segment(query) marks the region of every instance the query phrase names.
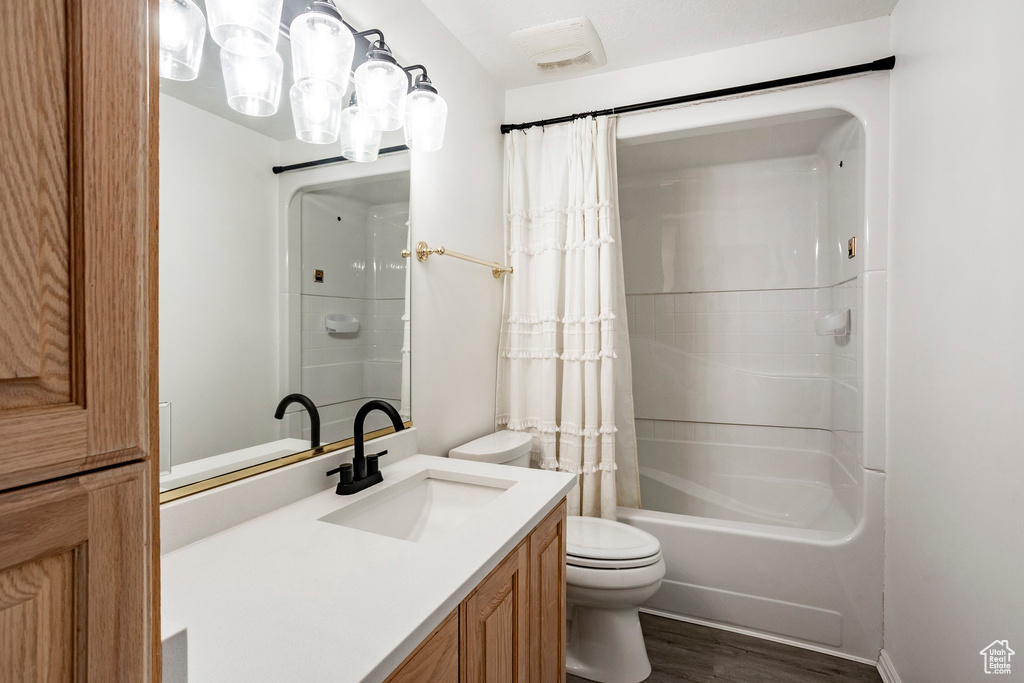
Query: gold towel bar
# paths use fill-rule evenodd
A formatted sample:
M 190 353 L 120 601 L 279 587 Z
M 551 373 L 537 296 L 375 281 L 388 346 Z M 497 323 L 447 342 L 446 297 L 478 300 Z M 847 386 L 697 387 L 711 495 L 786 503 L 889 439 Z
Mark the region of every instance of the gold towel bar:
M 426 262 L 428 258 L 431 254 L 446 255 L 482 265 L 486 266 L 491 268 L 494 278 L 498 278 L 504 273 L 513 274 L 513 268 L 509 266 L 504 266 L 499 263 L 485 260 L 475 257 L 450 250 L 448 250 L 443 246 L 431 249 L 425 242 L 421 241 L 416 244 L 415 251 L 415 255 L 420 262 Z M 402 250 L 402 256 L 405 258 L 411 257 L 411 252 L 407 249 Z

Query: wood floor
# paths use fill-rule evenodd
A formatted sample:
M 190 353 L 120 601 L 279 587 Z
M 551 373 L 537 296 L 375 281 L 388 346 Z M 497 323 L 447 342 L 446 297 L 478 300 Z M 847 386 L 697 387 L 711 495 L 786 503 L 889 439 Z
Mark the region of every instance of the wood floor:
M 880 683 L 881 679 L 876 669 L 872 666 L 739 634 L 649 615 L 641 614 L 641 622 L 653 671 L 647 682 L 652 683 L 704 682 L 753 683 L 783 682 L 788 683 Z M 583 679 L 569 675 L 567 683 L 588 683 Z

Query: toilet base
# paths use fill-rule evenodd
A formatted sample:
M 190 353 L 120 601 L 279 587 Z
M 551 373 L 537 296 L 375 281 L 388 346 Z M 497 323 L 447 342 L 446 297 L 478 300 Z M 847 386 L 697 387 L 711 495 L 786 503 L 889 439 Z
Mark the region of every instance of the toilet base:
M 640 683 L 651 675 L 651 667 L 644 643 L 637 607 L 617 608 L 602 608 L 578 605 L 569 605 L 569 617 L 566 653 L 566 673 L 600 683 Z

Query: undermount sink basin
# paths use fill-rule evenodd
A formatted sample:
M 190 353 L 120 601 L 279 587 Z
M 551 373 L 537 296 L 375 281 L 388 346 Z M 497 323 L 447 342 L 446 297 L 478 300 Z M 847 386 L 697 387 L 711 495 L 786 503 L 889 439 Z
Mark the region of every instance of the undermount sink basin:
M 474 512 L 499 496 L 513 485 L 515 481 L 437 470 L 425 470 L 392 486 L 382 488 L 359 500 L 319 518 L 320 521 L 412 542 L 428 542 L 444 536 L 472 516 Z

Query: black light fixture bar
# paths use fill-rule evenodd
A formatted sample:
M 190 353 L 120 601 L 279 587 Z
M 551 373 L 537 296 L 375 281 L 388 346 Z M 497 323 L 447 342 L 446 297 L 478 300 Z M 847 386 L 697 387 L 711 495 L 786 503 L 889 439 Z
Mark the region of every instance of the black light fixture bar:
M 568 122 L 582 118 L 616 115 L 738 95 L 793 86 L 813 82 L 850 76 L 868 72 L 893 70 L 895 64 L 896 56 L 890 56 L 885 58 L 862 64 L 767 81 L 702 92 L 606 109 L 587 112 L 517 124 L 502 124 L 500 130 L 502 134 L 533 127 L 551 125 Z
M 356 42 L 352 67 L 352 72 L 368 58 L 368 54 L 374 49 L 375 41 L 370 40 L 367 36 L 378 36 L 380 44 L 386 46 L 385 37 L 382 31 L 376 28 L 360 31 L 347 22 L 341 15 L 333 0 L 316 0 L 308 6 L 314 10 L 325 11 L 335 16 L 351 31 Z M 272 172 L 276 174 L 353 161 L 344 156 L 341 155 L 292 164 L 272 167 Z M 386 155 L 410 150 L 407 145 L 403 144 L 379 149 L 379 155 Z M 397 64 L 406 74 L 412 88 L 411 71 L 419 69 L 426 78 L 427 72 L 425 67 L 418 64 L 408 67 L 404 67 L 396 61 Z M 280 34 L 289 39 L 289 27 L 282 21 L 280 27 Z
M 341 155 L 337 156 L 282 166 L 273 166 L 272 170 L 274 174 L 280 174 L 286 172 L 352 161 L 346 157 Z M 385 155 L 410 150 L 409 146 L 404 145 L 400 145 L 382 148 L 379 151 L 379 155 Z

